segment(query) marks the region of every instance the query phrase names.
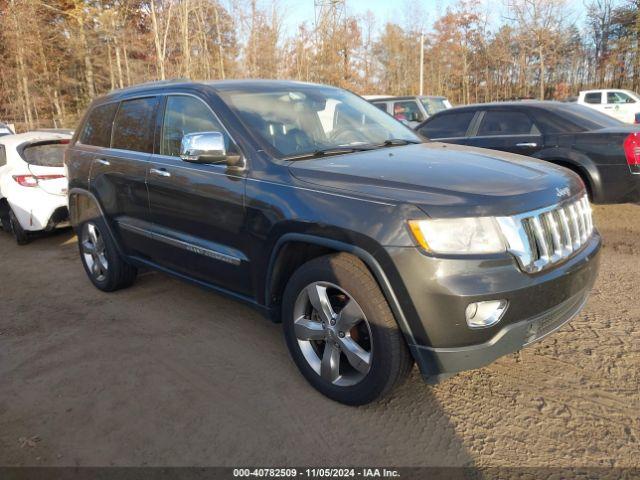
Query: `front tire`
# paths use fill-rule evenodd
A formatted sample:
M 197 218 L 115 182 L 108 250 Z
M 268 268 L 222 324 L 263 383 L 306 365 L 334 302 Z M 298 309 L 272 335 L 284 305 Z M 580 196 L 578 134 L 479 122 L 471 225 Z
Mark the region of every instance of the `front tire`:
M 137 269 L 124 261 L 118 252 L 115 244 L 108 232 L 102 218 L 83 223 L 80 228 L 78 238 L 81 261 L 89 278 L 96 288 L 106 292 L 110 292 L 131 286 L 134 282 L 137 275 Z
M 412 367 L 413 361 L 387 302 L 367 267 L 356 257 L 343 253 L 316 258 L 304 264 L 293 274 L 285 289 L 282 307 L 285 339 L 291 355 L 303 376 L 319 391 L 329 398 L 348 405 L 363 405 L 374 401 L 387 394 L 407 377 Z

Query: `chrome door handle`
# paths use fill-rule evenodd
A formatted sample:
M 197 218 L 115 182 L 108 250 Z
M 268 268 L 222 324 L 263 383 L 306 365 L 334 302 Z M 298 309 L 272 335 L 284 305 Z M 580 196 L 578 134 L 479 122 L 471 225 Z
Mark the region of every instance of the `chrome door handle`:
M 102 165 L 109 166 L 110 164 L 111 163 L 107 160 L 101 158 L 97 158 L 96 161 L 98 163 Z
M 532 143 L 528 143 L 524 142 L 526 143 L 519 143 L 515 145 L 518 147 L 525 147 L 534 148 L 538 146 L 537 143 L 531 142 Z
M 171 173 L 163 169 L 150 168 L 149 173 L 165 177 L 170 177 L 171 175 Z

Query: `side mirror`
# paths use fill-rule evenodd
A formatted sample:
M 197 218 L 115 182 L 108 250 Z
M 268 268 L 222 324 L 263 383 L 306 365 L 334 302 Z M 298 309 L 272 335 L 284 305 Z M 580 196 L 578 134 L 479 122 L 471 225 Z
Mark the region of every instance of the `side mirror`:
M 226 141 L 224 135 L 220 132 L 212 131 L 210 132 L 202 132 L 190 133 L 183 136 L 180 149 L 180 157 L 183 161 L 195 163 L 212 164 L 226 163 L 231 167 L 241 167 L 241 156 L 237 155 L 228 155 L 226 145 Z

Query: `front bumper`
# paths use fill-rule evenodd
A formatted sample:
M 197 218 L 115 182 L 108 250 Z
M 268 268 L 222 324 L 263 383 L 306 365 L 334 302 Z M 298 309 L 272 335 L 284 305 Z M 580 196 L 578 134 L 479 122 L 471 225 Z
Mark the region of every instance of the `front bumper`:
M 386 248 L 398 276 L 394 285 L 411 331 L 409 347 L 425 379 L 432 383 L 462 371 L 482 367 L 505 355 L 541 339 L 560 328 L 578 314 L 584 305 L 596 279 L 599 265 L 600 235 L 596 231 L 579 252 L 562 264 L 537 274 L 526 274 L 521 271 L 513 257 L 498 257 L 487 259 L 437 258 L 424 255 L 414 248 Z M 510 303 L 502 319 L 494 326 L 481 329 L 472 329 L 467 326 L 464 311 L 470 302 L 505 299 Z

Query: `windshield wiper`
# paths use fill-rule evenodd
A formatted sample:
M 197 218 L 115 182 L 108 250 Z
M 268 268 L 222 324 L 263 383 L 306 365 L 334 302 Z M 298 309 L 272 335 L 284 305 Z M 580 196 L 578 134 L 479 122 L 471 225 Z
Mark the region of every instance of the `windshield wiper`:
M 399 146 L 407 145 L 412 144 L 417 144 L 422 143 L 421 141 L 417 140 L 411 140 L 395 138 L 390 139 L 386 140 L 380 144 L 376 145 L 376 147 Z
M 376 147 L 368 146 L 343 146 L 329 147 L 315 150 L 315 151 L 297 155 L 290 156 L 286 157 L 286 160 L 296 160 L 336 155 L 352 153 L 369 150 L 370 150 Z

